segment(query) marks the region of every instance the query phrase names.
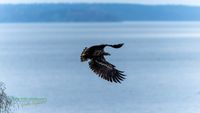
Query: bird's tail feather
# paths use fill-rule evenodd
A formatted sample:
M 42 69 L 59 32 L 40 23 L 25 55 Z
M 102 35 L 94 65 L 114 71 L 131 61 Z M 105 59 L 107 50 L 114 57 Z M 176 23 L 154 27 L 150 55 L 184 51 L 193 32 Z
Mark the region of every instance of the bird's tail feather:
M 108 45 L 109 46 L 115 48 L 119 48 L 123 46 L 125 44 L 121 43 L 120 44 Z

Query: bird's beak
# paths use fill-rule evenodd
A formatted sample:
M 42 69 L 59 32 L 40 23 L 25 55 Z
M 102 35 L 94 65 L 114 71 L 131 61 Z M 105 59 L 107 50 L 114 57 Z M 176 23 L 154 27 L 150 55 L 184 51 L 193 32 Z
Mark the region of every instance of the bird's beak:
M 81 54 L 81 62 L 87 61 L 86 57 L 85 59 L 86 54 L 82 53 L 84 54 Z
M 86 58 L 87 55 L 85 53 L 87 49 L 87 47 L 85 47 L 85 48 L 81 54 L 80 58 L 81 56 L 81 62 L 87 61 L 87 56 Z

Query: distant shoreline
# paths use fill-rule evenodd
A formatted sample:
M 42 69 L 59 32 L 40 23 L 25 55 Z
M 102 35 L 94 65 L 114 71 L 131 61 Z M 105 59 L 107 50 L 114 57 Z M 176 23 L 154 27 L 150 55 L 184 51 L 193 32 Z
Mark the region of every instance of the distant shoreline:
M 167 4 L 151 4 L 135 3 L 127 3 L 111 2 L 107 3 L 95 2 L 91 3 L 87 2 L 89 3 L 81 2 L 68 3 L 66 2 L 55 2 L 49 3 L 51 2 L 47 3 L 49 2 L 36 2 L 34 3 L 0 3 L 0 5 L 136 5 L 140 6 L 138 5 L 143 6 L 176 6 L 191 7 L 200 7 L 200 5 L 196 5 L 186 4 L 188 5 L 184 4 L 169 4 L 171 3 Z
M 133 23 L 139 23 L 137 24 L 142 23 L 181 23 L 179 24 L 183 23 L 185 24 L 189 23 L 187 24 L 196 23 L 200 23 L 200 21 L 130 21 L 114 22 L 110 21 L 112 22 L 0 22 L 0 25 L 5 24 L 117 24 L 122 23 L 120 24 L 130 23 L 128 24 Z
M 31 22 L 38 23 L 46 22 L 44 23 L 57 22 L 70 22 L 68 23 L 75 22 L 113 22 L 140 21 L 177 21 L 200 21 L 200 6 L 173 5 L 147 5 L 137 4 L 105 3 L 63 3 L 65 4 L 59 3 L 52 3 L 54 4 L 48 3 L 45 4 L 39 3 L 35 4 L 0 4 L 0 23 L 33 23 Z

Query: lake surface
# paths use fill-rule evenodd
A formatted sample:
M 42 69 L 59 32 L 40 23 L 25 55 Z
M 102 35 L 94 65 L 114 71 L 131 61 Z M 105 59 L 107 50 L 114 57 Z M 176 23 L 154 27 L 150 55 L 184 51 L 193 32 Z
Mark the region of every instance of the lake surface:
M 0 24 L 0 80 L 6 84 L 6 91 L 8 95 L 23 98 L 46 98 L 48 102 L 38 105 L 32 105 L 24 107 L 20 107 L 17 111 L 20 113 L 199 113 L 200 111 L 200 22 L 126 22 L 122 23 L 54 23 L 20 24 Z M 84 47 L 96 44 L 109 43 L 109 44 L 122 43 L 126 43 L 121 49 L 105 48 L 112 55 L 107 57 L 108 61 L 116 65 L 118 69 L 125 71 L 126 79 L 122 84 L 110 83 L 100 78 L 91 71 L 88 67 L 88 62 L 84 63 L 80 62 L 80 54 Z

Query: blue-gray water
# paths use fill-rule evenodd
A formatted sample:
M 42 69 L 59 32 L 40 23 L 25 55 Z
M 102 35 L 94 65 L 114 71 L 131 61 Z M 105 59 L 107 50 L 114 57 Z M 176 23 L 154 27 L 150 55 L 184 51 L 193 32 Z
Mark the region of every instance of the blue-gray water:
M 130 23 L 68 23 L 30 24 L 0 24 L 0 80 L 6 84 L 6 91 L 9 95 L 17 97 L 40 97 L 47 98 L 47 103 L 20 108 L 17 110 L 21 113 L 196 113 L 200 112 L 200 22 L 136 22 Z M 81 63 L 79 57 L 82 50 L 85 46 L 89 46 L 96 44 L 108 43 L 112 44 L 121 42 L 125 43 L 124 47 L 119 49 L 106 48 L 112 55 L 106 58 L 111 62 L 116 65 L 118 69 L 123 70 L 127 76 L 125 81 L 121 84 L 110 83 L 101 79 L 90 70 L 87 63 Z

